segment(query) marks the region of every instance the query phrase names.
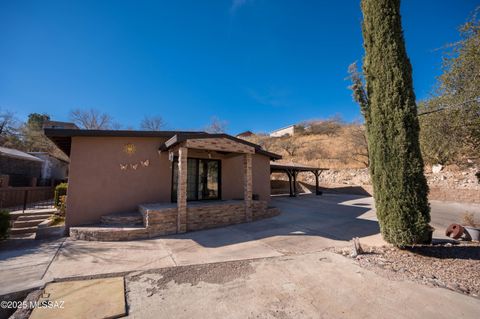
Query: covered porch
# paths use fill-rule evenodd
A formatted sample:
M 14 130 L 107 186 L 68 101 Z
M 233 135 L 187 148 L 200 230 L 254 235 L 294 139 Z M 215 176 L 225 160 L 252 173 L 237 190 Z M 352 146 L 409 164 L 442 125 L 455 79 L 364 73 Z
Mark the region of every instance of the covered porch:
M 200 215 L 198 219 L 208 218 L 206 211 L 215 211 L 220 214 L 223 210 L 228 211 L 228 216 L 219 216 L 213 220 L 218 220 L 218 224 L 245 222 L 252 221 L 253 192 L 252 171 L 252 157 L 256 150 L 254 145 L 249 145 L 243 140 L 236 140 L 228 135 L 220 134 L 197 134 L 187 135 L 174 135 L 160 147 L 160 153 L 167 153 L 170 161 L 174 167 L 174 173 L 172 179 L 172 204 L 156 204 L 154 209 L 141 209 L 142 213 L 150 211 L 156 214 L 174 209 L 176 213 L 176 232 L 181 233 L 191 230 L 202 228 L 202 226 L 193 226 L 191 219 L 197 219 L 195 215 Z M 234 201 L 222 201 L 221 190 L 219 183 L 220 172 L 211 174 L 217 178 L 216 183 L 213 177 L 210 182 L 209 176 L 199 177 L 198 173 L 200 169 L 198 165 L 189 165 L 188 159 L 199 156 L 211 159 L 215 155 L 225 157 L 232 157 L 241 156 L 243 164 L 242 171 L 242 179 L 230 182 L 243 183 L 243 199 Z M 208 200 L 211 193 L 216 194 L 214 201 L 191 201 L 200 197 Z M 198 179 L 207 179 L 200 187 Z M 189 169 L 198 170 L 192 174 Z M 211 224 L 212 220 L 202 223 Z M 199 220 L 197 224 L 203 222 Z M 193 183 L 194 178 L 197 182 Z

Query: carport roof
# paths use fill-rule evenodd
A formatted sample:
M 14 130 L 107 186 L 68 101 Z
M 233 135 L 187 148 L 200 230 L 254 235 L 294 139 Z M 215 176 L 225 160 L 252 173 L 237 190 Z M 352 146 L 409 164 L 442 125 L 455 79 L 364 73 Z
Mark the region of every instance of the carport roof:
M 288 170 L 289 171 L 298 171 L 296 172 L 309 171 L 313 172 L 316 171 L 324 171 L 329 169 L 325 168 L 324 168 L 309 166 L 303 164 L 290 162 L 288 163 L 270 162 L 270 167 L 272 172 L 283 172 Z

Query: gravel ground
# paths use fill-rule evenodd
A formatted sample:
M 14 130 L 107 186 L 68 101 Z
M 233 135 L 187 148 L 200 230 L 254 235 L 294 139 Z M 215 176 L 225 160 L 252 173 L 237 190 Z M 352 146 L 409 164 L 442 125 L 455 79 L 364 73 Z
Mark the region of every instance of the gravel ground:
M 480 299 L 480 243 L 470 242 L 463 242 L 457 245 L 447 244 L 443 244 L 428 246 L 417 246 L 406 249 L 400 249 L 392 247 L 385 247 L 367 248 L 365 253 L 355 258 L 360 266 L 373 271 L 380 275 L 393 280 L 411 280 L 432 286 L 441 287 L 472 296 Z M 334 251 L 345 256 L 350 256 L 351 251 L 344 249 L 335 249 Z

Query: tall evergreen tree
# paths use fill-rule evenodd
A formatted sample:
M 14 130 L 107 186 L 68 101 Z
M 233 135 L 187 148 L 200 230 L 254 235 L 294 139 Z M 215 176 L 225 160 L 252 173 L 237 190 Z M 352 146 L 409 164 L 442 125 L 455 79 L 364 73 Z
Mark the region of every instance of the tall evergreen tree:
M 376 209 L 382 235 L 386 241 L 398 246 L 406 246 L 423 241 L 428 231 L 430 218 L 430 210 L 427 198 L 428 186 L 423 172 L 424 166 L 419 144 L 419 125 L 412 81 L 412 69 L 406 51 L 401 23 L 400 8 L 400 0 L 361 0 L 361 6 L 363 13 L 363 32 L 365 55 L 363 67 L 366 83 L 366 92 L 364 114 L 366 121 L 369 149 L 370 171 L 372 179 Z

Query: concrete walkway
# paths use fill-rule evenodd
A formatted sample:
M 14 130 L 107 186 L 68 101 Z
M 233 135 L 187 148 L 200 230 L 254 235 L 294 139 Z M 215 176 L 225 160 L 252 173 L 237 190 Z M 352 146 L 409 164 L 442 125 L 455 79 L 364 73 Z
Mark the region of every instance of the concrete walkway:
M 256 222 L 148 240 L 124 242 L 89 242 L 66 239 L 48 242 L 32 241 L 28 244 L 11 247 L 0 245 L 0 294 L 7 293 L 36 286 L 56 278 L 60 278 L 162 268 L 166 267 L 251 259 L 317 252 L 329 247 L 339 247 L 349 245 L 349 240 L 356 236 L 361 237 L 362 244 L 371 245 L 383 245 L 371 198 L 352 195 L 328 194 L 322 196 L 307 195 L 295 198 L 283 197 L 273 197 L 273 204 L 283 212 L 280 216 Z M 437 218 L 449 214 L 450 209 L 440 209 L 445 203 L 432 203 L 433 222 L 441 224 L 445 217 Z M 467 209 L 480 215 L 480 206 L 470 206 L 461 204 L 450 208 L 460 213 Z M 439 236 L 443 233 L 443 229 L 437 229 Z

